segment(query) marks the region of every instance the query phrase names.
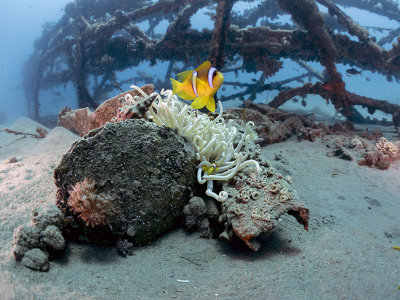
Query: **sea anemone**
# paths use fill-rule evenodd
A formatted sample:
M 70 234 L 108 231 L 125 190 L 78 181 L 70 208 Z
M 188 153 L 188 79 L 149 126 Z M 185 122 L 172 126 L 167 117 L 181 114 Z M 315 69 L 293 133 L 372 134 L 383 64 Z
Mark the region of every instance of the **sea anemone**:
M 251 128 L 253 122 L 248 122 L 238 144 L 234 145 L 235 138 L 238 133 L 238 129 L 231 123 L 225 124 L 222 117 L 222 105 L 220 101 L 218 103 L 220 111 L 217 117 L 211 120 L 208 115 L 194 109 L 180 101 L 173 95 L 171 90 L 162 90 L 161 95 L 154 93 L 149 96 L 136 86 L 130 86 L 139 91 L 144 98 L 150 98 L 156 95 L 156 99 L 152 104 L 149 110 L 152 117 L 153 122 L 160 126 L 164 126 L 177 129 L 179 133 L 183 135 L 194 144 L 197 150 L 197 158 L 199 162 L 197 166 L 197 179 L 200 184 L 207 183 L 206 195 L 207 195 L 223 203 L 229 196 L 224 190 L 217 194 L 213 191 L 213 181 L 218 180 L 222 181 L 231 179 L 238 171 L 252 164 L 259 172 L 259 165 L 257 161 L 253 160 L 247 160 L 250 154 L 249 144 L 256 139 L 257 135 Z
M 70 209 L 74 214 L 78 214 L 78 217 L 86 224 L 84 225 L 94 227 L 101 225 L 108 225 L 110 221 L 110 217 L 117 212 L 115 205 L 115 197 L 106 193 L 97 192 L 95 181 L 89 178 L 85 178 L 84 180 L 76 183 L 69 191 L 70 196 L 68 202 Z

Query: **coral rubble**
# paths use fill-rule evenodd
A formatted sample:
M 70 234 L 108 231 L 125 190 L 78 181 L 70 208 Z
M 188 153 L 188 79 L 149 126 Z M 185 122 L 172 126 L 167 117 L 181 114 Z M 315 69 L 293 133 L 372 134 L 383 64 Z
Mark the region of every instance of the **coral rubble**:
M 375 131 L 370 135 L 365 131 L 356 134 L 355 130 L 348 130 L 353 127 L 347 123 L 346 125 L 335 125 L 331 127 L 320 125 L 320 134 L 330 151 L 326 154 L 331 157 L 335 156 L 339 158 L 351 161 L 355 160 L 359 165 L 373 167 L 383 170 L 388 169 L 393 161 L 400 159 L 400 154 L 399 150 L 400 142 L 391 142 L 379 132 Z
M 375 145 L 370 145 L 363 154 L 361 159 L 357 162 L 360 165 L 372 167 L 376 167 L 379 169 L 384 170 L 389 168 L 392 161 L 399 160 L 400 156 L 398 145 L 397 146 L 393 143 L 389 141 L 383 136 L 376 141 Z

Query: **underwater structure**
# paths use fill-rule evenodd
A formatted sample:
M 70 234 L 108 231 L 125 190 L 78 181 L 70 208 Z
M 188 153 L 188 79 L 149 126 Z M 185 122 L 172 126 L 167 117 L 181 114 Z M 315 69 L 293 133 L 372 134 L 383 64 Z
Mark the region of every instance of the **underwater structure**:
M 1 129 L 0 194 L 0 279 L 0 288 L 8 299 L 41 298 L 121 298 L 125 299 L 198 298 L 315 298 L 396 299 L 399 293 L 400 229 L 397 219 L 400 206 L 400 146 L 399 115 L 397 86 L 384 81 L 398 80 L 399 30 L 381 27 L 361 27 L 346 14 L 356 17 L 351 7 L 399 21 L 400 4 L 390 1 L 259 0 L 255 1 L 155 0 L 132 1 L 74 0 L 67 5 L 59 22 L 47 25 L 24 69 L 27 103 L 32 117 L 45 122 L 49 94 L 75 91 L 78 109 L 65 107 L 58 114 L 58 126 L 52 129 L 27 118 L 18 119 L 10 128 Z M 312 105 L 314 100 L 330 107 L 332 115 L 319 118 L 317 109 L 291 110 L 287 107 Z M 384 112 L 392 117 L 380 120 L 367 117 L 367 111 L 382 116 Z M 197 27 L 205 17 L 211 19 L 203 30 Z M 51 111 L 62 109 L 55 104 Z
M 63 16 L 56 24 L 46 24 L 41 37 L 35 42 L 35 49 L 23 68 L 25 93 L 30 116 L 40 120 L 40 92 L 72 83 L 77 95 L 78 107 L 88 107 L 94 109 L 124 84 L 140 81 L 152 82 L 158 89 L 170 87 L 169 77 L 174 73 L 189 69 L 206 58 L 225 74 L 243 71 L 255 74 L 251 80 L 227 81 L 223 85 L 244 88 L 244 90 L 222 97 L 222 101 L 234 99 L 253 100 L 263 91 L 278 91 L 277 95 L 267 104 L 276 108 L 296 96 L 303 98 L 310 94 L 319 95 L 334 106 L 338 113 L 355 122 L 378 122 L 363 117 L 357 110 L 357 105 L 366 108 L 370 114 L 378 110 L 390 115 L 396 127 L 400 122 L 400 106 L 386 101 L 356 94 L 346 89 L 346 82 L 337 68 L 338 63 L 355 67 L 348 70 L 350 74 L 366 69 L 386 76 L 388 80 L 398 80 L 400 68 L 400 43 L 398 39 L 399 29 L 386 30 L 386 35 L 378 41 L 365 29 L 352 20 L 340 7 L 355 7 L 395 20 L 400 21 L 400 10 L 396 1 L 384 0 L 354 1 L 350 0 L 264 0 L 255 6 L 249 1 L 241 1 L 250 5 L 241 13 L 235 7 L 236 1 L 230 0 L 211 1 L 207 0 L 114 1 L 106 0 L 76 0 L 66 5 Z M 153 65 L 166 60 L 169 64 L 166 75 L 151 78 L 144 72 L 133 78 L 118 80 L 116 73 L 136 66 L 147 60 Z M 268 82 L 268 78 L 283 68 L 282 57 L 297 62 L 302 73 L 280 81 Z M 213 29 L 196 30 L 190 19 L 200 11 L 212 16 L 214 23 Z M 294 23 L 279 25 L 274 21 L 289 13 Z M 307 62 L 317 61 L 324 67 L 324 72 L 315 71 Z M 149 27 L 143 31 L 138 24 L 145 22 Z M 167 28 L 161 35 L 156 29 L 161 26 Z M 256 75 L 257 71 L 262 71 L 262 75 Z

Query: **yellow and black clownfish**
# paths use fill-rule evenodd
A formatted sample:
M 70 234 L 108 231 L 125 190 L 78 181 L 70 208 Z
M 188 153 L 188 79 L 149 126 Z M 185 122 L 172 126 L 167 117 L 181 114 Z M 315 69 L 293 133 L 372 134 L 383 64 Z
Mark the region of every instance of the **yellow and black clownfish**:
M 198 67 L 194 70 L 190 70 L 177 74 L 178 81 L 171 78 L 173 94 L 175 94 L 185 100 L 192 101 L 191 106 L 196 109 L 200 109 L 205 106 L 209 111 L 214 112 L 215 110 L 215 103 L 214 96 L 215 94 L 221 86 L 224 80 L 222 73 L 212 66 L 209 61 L 205 61 Z

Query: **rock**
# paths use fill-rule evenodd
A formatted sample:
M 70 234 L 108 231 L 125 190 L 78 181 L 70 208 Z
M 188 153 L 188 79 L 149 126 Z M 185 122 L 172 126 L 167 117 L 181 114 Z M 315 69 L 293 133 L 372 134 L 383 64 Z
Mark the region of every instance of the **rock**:
M 219 221 L 220 213 L 218 202 L 217 202 L 212 198 L 204 195 L 200 197 L 196 196 L 190 199 L 189 203 L 184 207 L 183 213 L 185 216 L 185 226 L 188 230 L 193 231 L 199 232 L 200 237 L 207 238 L 211 238 L 218 237 L 223 229 Z
M 189 203 L 184 207 L 183 212 L 185 216 L 185 225 L 189 230 L 196 231 L 200 232 L 200 236 L 208 238 L 210 235 L 210 224 L 208 218 L 207 208 L 205 203 L 202 198 L 196 196 L 190 199 Z
M 12 252 L 16 260 L 18 261 L 22 259 L 26 252 L 33 248 L 39 247 L 39 241 L 40 235 L 39 231 L 35 228 L 26 224 L 27 225 L 22 225 L 15 229 L 13 236 L 14 243 Z
M 71 131 L 81 136 L 87 133 L 91 130 L 91 125 L 92 113 L 88 107 L 84 108 L 73 110 L 69 107 L 65 107 L 59 112 L 57 126 L 61 126 L 66 128 Z
M 64 231 L 71 238 L 87 237 L 92 242 L 105 243 L 114 242 L 123 237 L 135 245 L 147 244 L 177 225 L 182 215 L 182 209 L 190 197 L 196 182 L 195 168 L 197 164 L 194 146 L 174 130 L 141 120 L 136 119 L 122 122 L 110 123 L 91 132 L 73 144 L 54 172 L 57 189 L 57 204 L 65 213 L 70 222 Z
M 15 259 L 20 262 L 25 266 L 38 271 L 48 271 L 49 268 L 48 261 L 52 257 L 61 253 L 65 246 L 65 241 L 61 232 L 64 222 L 64 216 L 54 204 L 44 207 L 40 207 L 33 210 L 31 214 L 31 220 L 30 224 L 21 225 L 14 230 L 13 239 L 14 239 L 12 252 Z M 43 259 L 43 254 L 47 258 Z
M 280 142 L 285 140 L 292 135 L 304 129 L 304 125 L 309 125 L 310 121 L 303 117 L 286 113 L 265 105 L 254 104 L 250 101 L 245 101 L 246 108 L 235 108 L 229 109 L 223 113 L 224 120 L 234 119 L 239 124 L 241 119 L 245 123 L 251 120 L 254 124 L 254 131 L 258 134 L 257 144 L 263 146 L 268 144 Z
M 187 228 L 191 230 L 194 229 L 199 226 L 202 221 L 203 218 L 206 217 L 207 213 L 206 207 L 204 202 L 202 198 L 196 196 L 196 197 L 191 198 L 188 204 L 184 206 L 183 212 L 185 216 L 185 224 Z
M 116 117 L 120 106 L 118 99 L 129 93 L 132 97 L 137 96 L 141 96 L 137 90 L 129 90 L 105 101 L 93 112 L 88 108 L 84 108 L 73 110 L 71 108 L 67 107 L 61 110 L 58 116 L 58 126 L 62 126 L 75 133 L 81 136 L 88 134 L 91 130 L 102 126 L 111 121 L 113 117 Z M 151 83 L 140 88 L 147 94 L 151 94 L 154 90 L 154 87 Z
M 26 252 L 24 256 L 21 261 L 21 264 L 33 270 L 47 272 L 49 269 L 49 259 L 47 255 L 41 250 L 37 248 L 35 248 Z
M 54 205 L 50 205 L 46 207 L 39 207 L 33 210 L 31 214 L 32 216 L 31 221 L 33 226 L 37 228 L 40 232 L 44 231 L 49 225 L 53 225 L 60 229 L 62 228 L 64 220 L 64 216 L 60 209 Z
M 128 240 L 124 239 L 119 239 L 116 244 L 118 253 L 122 256 L 125 257 L 128 255 L 132 255 L 133 249 L 133 243 L 130 243 Z
M 61 251 L 64 250 L 65 246 L 65 241 L 59 228 L 53 225 L 50 225 L 46 227 L 46 228 L 41 234 L 41 241 L 42 241 L 48 246 L 53 249 L 57 251 Z
M 355 137 L 351 139 L 348 144 L 348 147 L 351 149 L 359 150 L 364 149 L 364 145 L 360 139 L 360 138 Z
M 327 156 L 330 157 L 336 156 L 337 157 L 344 160 L 352 161 L 354 158 L 352 154 L 343 147 L 338 145 L 336 145 L 336 149 L 332 151 L 327 153 Z
M 6 164 L 16 163 L 18 161 L 16 157 L 14 156 L 9 156 L 11 157 L 7 157 L 3 162 Z
M 110 122 L 112 118 L 116 117 L 121 104 L 118 99 L 125 96 L 126 94 L 130 94 L 132 97 L 137 96 L 141 96 L 141 94 L 135 89 L 125 92 L 120 94 L 114 97 L 103 102 L 94 112 L 92 116 L 91 123 L 91 129 L 94 129 L 104 125 L 106 122 Z M 148 96 L 154 92 L 154 85 L 148 84 L 141 87 L 141 88 Z
M 220 215 L 220 213 L 216 200 L 209 197 L 204 197 L 203 200 L 206 206 L 207 211 L 208 219 L 210 223 L 212 228 L 214 227 L 218 227 L 217 225 L 219 224 L 218 220 Z

